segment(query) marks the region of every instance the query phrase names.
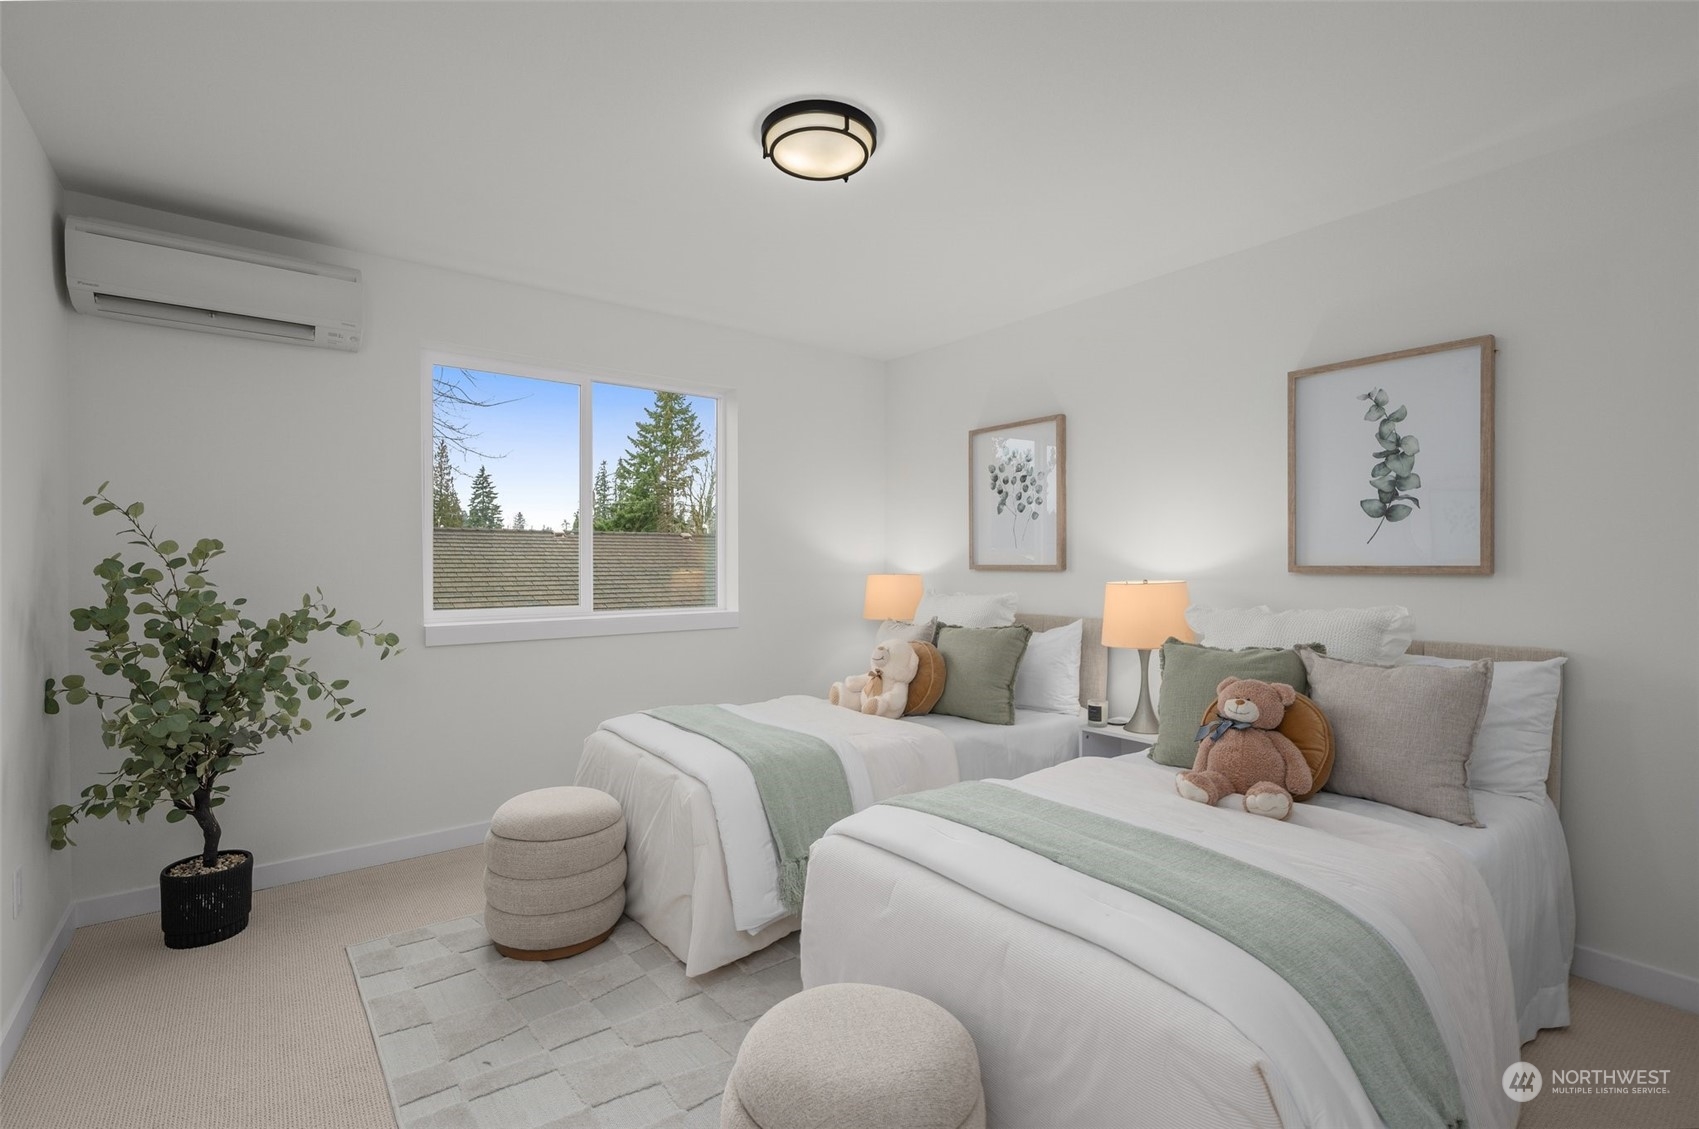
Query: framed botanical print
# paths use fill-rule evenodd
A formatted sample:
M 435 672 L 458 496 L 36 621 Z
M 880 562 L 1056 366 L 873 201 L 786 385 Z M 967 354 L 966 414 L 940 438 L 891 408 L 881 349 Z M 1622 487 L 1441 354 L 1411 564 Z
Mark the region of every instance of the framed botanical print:
M 970 568 L 980 570 L 1062 571 L 1066 568 L 1065 415 L 1054 415 L 972 430 L 969 435 Z
M 1288 571 L 1298 573 L 1353 573 L 1490 575 L 1493 571 L 1494 337 L 1482 336 L 1295 371 L 1288 374 Z

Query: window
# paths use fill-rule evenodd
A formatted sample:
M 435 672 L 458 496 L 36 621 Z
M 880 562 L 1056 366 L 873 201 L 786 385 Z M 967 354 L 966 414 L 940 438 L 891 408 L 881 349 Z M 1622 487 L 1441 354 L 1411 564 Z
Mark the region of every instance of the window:
M 727 510 L 731 401 L 725 393 L 634 384 L 581 374 L 429 353 L 423 363 L 430 400 L 425 506 L 427 532 L 425 635 L 427 645 L 736 626 L 733 515 Z

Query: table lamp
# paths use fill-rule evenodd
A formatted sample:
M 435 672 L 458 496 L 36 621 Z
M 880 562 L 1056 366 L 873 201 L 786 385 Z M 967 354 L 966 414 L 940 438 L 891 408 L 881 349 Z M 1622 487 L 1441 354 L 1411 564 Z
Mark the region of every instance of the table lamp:
M 1105 588 L 1102 640 L 1105 647 L 1137 649 L 1141 658 L 1140 695 L 1137 708 L 1124 726 L 1128 732 L 1153 735 L 1158 730 L 1158 718 L 1150 697 L 1149 665 L 1151 652 L 1171 637 L 1190 642 L 1194 637 L 1183 614 L 1189 602 L 1187 583 L 1183 581 L 1147 581 L 1109 582 Z
M 867 619 L 909 621 L 914 616 L 923 594 L 923 577 L 918 574 L 869 574 L 866 579 L 863 617 Z

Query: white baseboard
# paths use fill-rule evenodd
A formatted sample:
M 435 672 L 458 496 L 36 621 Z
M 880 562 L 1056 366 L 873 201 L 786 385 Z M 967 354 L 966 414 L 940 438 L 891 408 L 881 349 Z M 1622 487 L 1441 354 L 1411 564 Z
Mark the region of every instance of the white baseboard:
M 1576 946 L 1570 971 L 1576 976 L 1690 1012 L 1699 1013 L 1699 978 L 1679 974 L 1593 949 Z
M 67 906 L 52 941 L 25 982 L 25 989 L 0 1033 L 0 1077 L 5 1074 L 54 971 L 77 927 L 155 912 L 159 909 L 159 892 L 156 886 L 77 900 Z M 490 825 L 486 822 L 254 866 L 254 888 L 261 889 L 427 855 L 481 843 Z
M 257 890 L 431 854 L 481 843 L 490 826 L 485 822 L 286 860 L 255 864 L 253 886 Z M 159 892 L 156 886 L 82 899 L 75 904 L 77 926 L 94 924 L 159 911 Z
M 67 905 L 50 943 L 25 981 L 23 994 L 6 1018 L 3 1031 L 0 1035 L 0 1077 L 3 1077 L 20 1045 L 35 1010 L 62 955 L 70 943 L 75 930 L 76 902 Z

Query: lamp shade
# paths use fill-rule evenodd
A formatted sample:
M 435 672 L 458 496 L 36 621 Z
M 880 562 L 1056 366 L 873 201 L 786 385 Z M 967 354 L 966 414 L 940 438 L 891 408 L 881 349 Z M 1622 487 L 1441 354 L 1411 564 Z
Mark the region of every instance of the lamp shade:
M 1184 615 L 1189 599 L 1187 583 L 1183 581 L 1129 581 L 1108 583 L 1105 588 L 1102 641 L 1106 647 L 1152 650 L 1160 647 L 1170 637 L 1192 642 L 1194 637 Z
M 863 617 L 867 619 L 890 620 L 910 620 L 915 613 L 923 594 L 923 577 L 917 574 L 869 574 L 866 581 Z

